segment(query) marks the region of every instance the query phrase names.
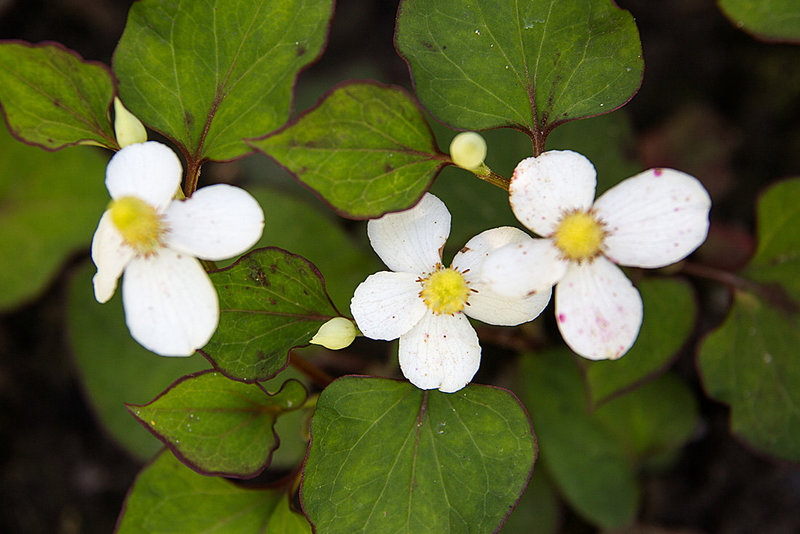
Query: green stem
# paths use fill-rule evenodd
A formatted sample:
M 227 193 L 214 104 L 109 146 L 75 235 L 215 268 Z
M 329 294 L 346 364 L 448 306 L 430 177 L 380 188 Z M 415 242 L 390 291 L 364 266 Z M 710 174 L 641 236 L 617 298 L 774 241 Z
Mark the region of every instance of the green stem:
M 474 174 L 481 179 L 506 191 L 509 191 L 510 180 L 494 172 L 483 162 L 480 167 L 473 169 L 468 169 Z

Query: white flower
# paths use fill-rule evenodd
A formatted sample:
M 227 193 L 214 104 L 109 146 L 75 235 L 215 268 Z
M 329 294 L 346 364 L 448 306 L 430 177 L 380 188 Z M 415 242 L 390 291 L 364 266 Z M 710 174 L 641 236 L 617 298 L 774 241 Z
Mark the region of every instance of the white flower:
M 639 267 L 658 268 L 677 262 L 691 253 L 706 239 L 711 198 L 695 177 L 670 169 L 651 169 L 621 182 L 595 201 L 596 170 L 586 157 L 571 151 L 550 151 L 519 163 L 512 176 L 509 193 L 512 210 L 523 224 L 544 238 L 507 246 L 494 252 L 483 265 L 482 280 L 500 294 L 516 295 L 556 284 L 555 305 L 557 323 L 564 339 L 573 351 L 589 359 L 615 359 L 623 355 L 635 342 L 642 320 L 642 302 L 639 293 L 616 264 Z
M 439 389 L 444 392 L 454 392 L 467 385 L 479 367 L 481 350 L 476 333 L 466 316 L 492 324 L 510 326 L 529 321 L 538 316 L 549 300 L 550 288 L 524 297 L 501 297 L 482 285 L 477 278 L 480 263 L 489 251 L 508 244 L 532 239 L 517 228 L 505 227 L 486 231 L 471 239 L 455 257 L 449 269 L 441 265 L 441 252 L 450 230 L 450 214 L 440 199 L 427 193 L 414 208 L 403 212 L 389 214 L 368 223 L 368 236 L 375 251 L 392 272 L 382 271 L 369 276 L 356 290 L 351 302 L 351 311 L 361 332 L 367 337 L 384 340 L 399 339 L 399 361 L 402 372 L 413 384 L 422 389 Z
M 156 141 L 127 145 L 114 155 L 107 167 L 106 182 L 112 201 L 100 220 L 92 242 L 92 258 L 98 270 L 93 280 L 96 299 L 102 303 L 110 299 L 123 272 L 122 295 L 127 324 L 133 338 L 152 352 L 166 356 L 187 356 L 206 344 L 217 327 L 219 310 L 217 294 L 207 274 L 197 259 L 222 260 L 244 252 L 260 238 L 264 222 L 263 212 L 255 199 L 242 189 L 222 184 L 201 188 L 188 200 L 173 200 L 182 178 L 182 165 L 173 151 Z

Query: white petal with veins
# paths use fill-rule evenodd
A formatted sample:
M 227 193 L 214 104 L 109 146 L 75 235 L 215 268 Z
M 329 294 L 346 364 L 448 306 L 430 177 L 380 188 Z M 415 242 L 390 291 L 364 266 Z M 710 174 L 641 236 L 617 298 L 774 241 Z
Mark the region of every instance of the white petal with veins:
M 555 289 L 555 308 L 558 327 L 564 339 L 571 349 L 581 356 L 594 360 L 619 358 L 628 351 L 635 341 L 641 326 L 643 314 L 642 301 L 639 293 L 619 267 L 602 257 L 598 257 L 592 262 L 581 265 L 573 264 Z
M 596 172 L 590 161 L 582 155 L 572 151 L 548 151 L 537 157 L 528 158 L 520 162 L 513 173 L 509 189 L 509 201 L 515 215 L 525 226 L 541 236 L 548 237 L 554 232 L 558 223 L 565 213 L 576 210 L 589 210 L 594 199 L 596 183 Z
M 595 212 L 605 224 L 608 233 L 603 244 L 604 253 L 612 260 L 623 265 L 651 268 L 663 267 L 681 260 L 702 244 L 707 235 L 709 224 L 708 214 L 712 203 L 706 190 L 696 178 L 682 172 L 670 169 L 651 169 L 626 180 L 606 192 L 595 202 Z
M 200 258 L 215 261 L 229 258 L 244 252 L 257 242 L 261 236 L 264 224 L 264 214 L 258 202 L 248 193 L 242 189 L 224 184 L 218 184 L 201 188 L 190 198 L 183 201 L 175 201 L 166 210 L 164 217 L 168 229 L 165 245 L 173 249 Z
M 189 356 L 208 342 L 217 327 L 219 314 L 217 294 L 208 276 L 196 259 L 167 249 L 163 249 L 151 256 L 134 258 L 125 270 L 122 286 L 122 294 L 127 325 L 134 339 L 149 350 L 163 356 Z
M 407 332 L 417 324 L 428 309 L 424 302 L 419 296 L 421 285 L 417 280 L 419 276 L 409 273 L 382 271 L 371 275 L 357 287 L 351 300 L 351 311 L 359 329 L 366 336 L 373 339 L 390 340 L 396 339 Z
M 436 315 L 427 312 L 415 327 L 406 334 L 400 337 L 399 346 L 399 363 L 404 376 L 413 384 L 421 389 L 438 389 L 448 393 L 458 391 L 467 385 L 479 368 L 481 351 L 475 331 L 464 314 L 446 315 Z
M 387 267 L 393 271 L 421 274 L 430 272 L 436 264 L 441 261 L 441 250 L 450 232 L 451 216 L 443 202 L 430 193 L 426 193 L 417 205 L 406 211 L 387 214 L 377 219 L 370 220 L 367 227 L 368 235 L 373 248 Z

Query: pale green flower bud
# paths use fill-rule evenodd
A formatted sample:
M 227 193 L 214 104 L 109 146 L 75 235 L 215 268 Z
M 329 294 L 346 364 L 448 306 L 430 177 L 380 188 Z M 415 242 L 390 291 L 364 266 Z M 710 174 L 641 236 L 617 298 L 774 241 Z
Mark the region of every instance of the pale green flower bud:
M 133 144 L 147 142 L 147 136 L 145 128 L 142 124 L 131 112 L 127 110 L 119 99 L 115 97 L 114 101 L 115 117 L 115 121 L 114 125 L 116 137 L 120 148 Z
M 324 323 L 310 341 L 310 343 L 320 345 L 332 350 L 338 350 L 349 346 L 353 341 L 359 332 L 354 323 L 349 319 L 342 317 L 335 317 Z
M 485 141 L 481 135 L 475 132 L 462 132 L 455 136 L 450 145 L 450 154 L 453 161 L 458 166 L 468 170 L 473 170 L 479 168 L 483 163 L 487 153 L 487 146 Z

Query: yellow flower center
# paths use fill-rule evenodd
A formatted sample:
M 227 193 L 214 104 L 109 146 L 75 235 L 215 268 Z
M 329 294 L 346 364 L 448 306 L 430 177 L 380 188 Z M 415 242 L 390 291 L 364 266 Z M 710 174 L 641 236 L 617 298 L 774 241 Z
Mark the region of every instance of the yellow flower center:
M 462 311 L 467 303 L 467 299 L 470 292 L 467 282 L 461 273 L 451 268 L 443 268 L 440 264 L 436 270 L 425 279 L 421 280 L 423 287 L 420 296 L 431 311 L 437 314 L 454 314 Z
M 112 201 L 109 207 L 111 220 L 118 230 L 126 243 L 140 254 L 152 253 L 159 247 L 164 230 L 161 218 L 154 208 L 139 198 L 131 196 L 126 196 Z
M 605 233 L 603 226 L 592 214 L 580 211 L 566 214 L 559 224 L 553 236 L 555 243 L 567 259 L 577 261 L 591 259 L 600 253 Z

